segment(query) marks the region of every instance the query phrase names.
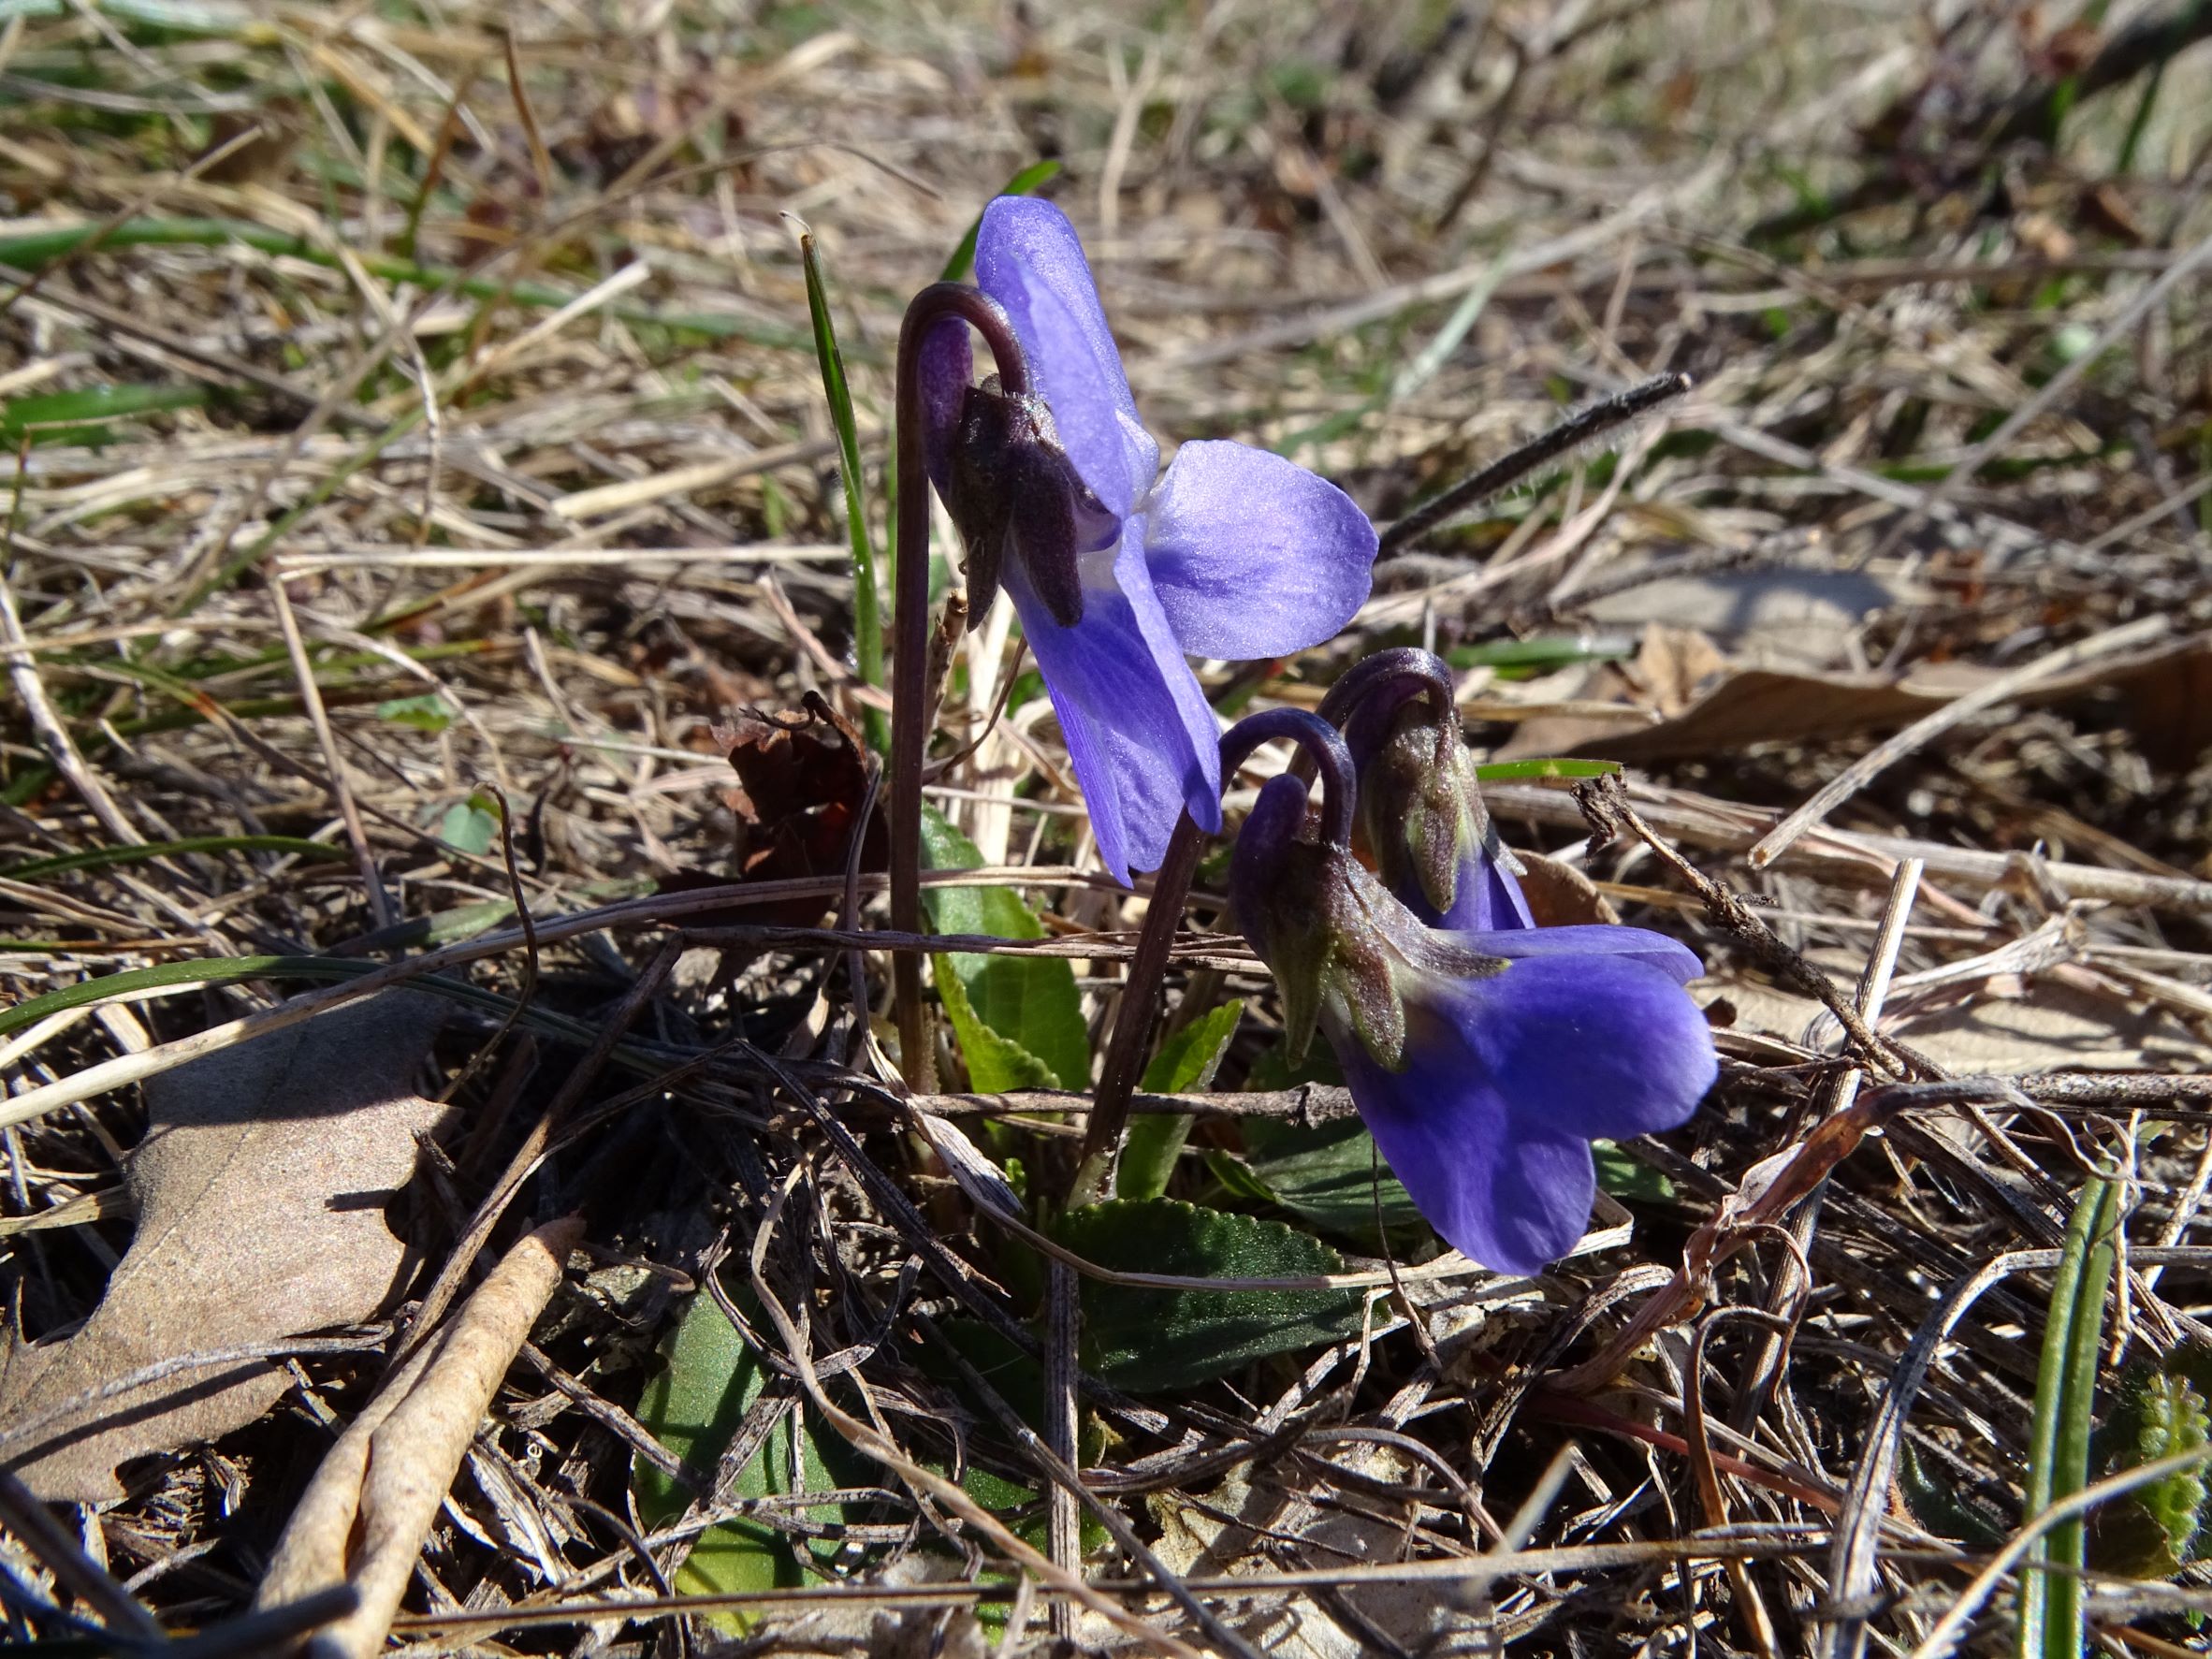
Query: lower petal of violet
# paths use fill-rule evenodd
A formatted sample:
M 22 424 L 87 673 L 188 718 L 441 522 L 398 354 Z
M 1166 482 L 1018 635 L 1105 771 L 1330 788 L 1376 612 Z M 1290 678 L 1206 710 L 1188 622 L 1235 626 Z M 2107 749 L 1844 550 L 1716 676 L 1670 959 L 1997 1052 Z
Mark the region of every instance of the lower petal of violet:
M 1570 956 L 1627 958 L 1659 970 L 1678 986 L 1703 976 L 1705 967 L 1695 953 L 1680 941 L 1652 930 L 1615 924 L 1591 924 L 1547 927 L 1517 926 L 1510 919 L 1492 930 L 1454 931 L 1453 943 L 1479 954 L 1519 960 Z M 1710 1048 L 1710 1034 L 1701 1016 L 1692 1023 L 1707 1049 Z M 1695 1008 L 1680 997 L 1673 999 L 1677 1011 Z
M 1364 514 L 1334 485 L 1273 453 L 1224 440 L 1185 443 L 1157 486 L 1147 514 L 1146 560 L 1154 589 L 1175 640 L 1190 655 L 1247 661 L 1288 654 L 1331 638 L 1347 623 L 1369 595 L 1378 536 Z
M 1433 980 L 1408 996 L 1404 1069 L 1387 1071 L 1348 1036 L 1335 1041 L 1357 1106 L 1389 1163 L 1439 1234 L 1474 1260 L 1502 1272 L 1533 1273 L 1570 1250 L 1587 1223 L 1595 1185 L 1588 1140 L 1624 1137 L 1677 1127 L 1691 1115 L 1717 1075 L 1717 1061 L 1703 1016 L 1668 970 L 1628 953 L 1597 951 L 1586 938 L 1579 950 L 1523 952 L 1496 975 L 1460 981 Z M 1498 954 L 1506 942 L 1568 935 L 1642 933 L 1642 929 L 1584 928 L 1481 935 L 1477 948 Z
M 1113 581 L 1084 580 L 1083 618 L 1071 628 L 1055 623 L 1016 560 L 1009 560 L 1003 577 L 1053 700 L 1105 867 L 1126 884 L 1131 869 L 1154 870 L 1163 862 L 1170 838 L 1185 809 L 1209 833 L 1220 829 L 1218 725 L 1154 599 L 1136 548 L 1142 534 L 1142 520 L 1134 520 L 1113 564 Z
M 1531 929 L 1536 924 L 1514 875 L 1488 856 L 1479 853 L 1460 860 L 1452 906 L 1447 913 L 1436 914 L 1418 889 L 1400 895 L 1418 918 L 1426 924 L 1447 930 L 1476 931 Z

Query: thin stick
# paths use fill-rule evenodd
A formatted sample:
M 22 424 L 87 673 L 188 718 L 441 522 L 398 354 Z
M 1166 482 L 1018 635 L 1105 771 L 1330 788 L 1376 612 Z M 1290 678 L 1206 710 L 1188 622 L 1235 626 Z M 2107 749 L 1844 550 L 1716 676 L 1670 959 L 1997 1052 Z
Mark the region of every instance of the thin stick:
M 1686 373 L 1671 372 L 1651 378 L 1621 393 L 1601 400 L 1573 413 L 1552 428 L 1428 502 L 1380 533 L 1378 560 L 1390 558 L 1445 520 L 1502 491 L 1543 465 L 1687 392 L 1694 383 Z
M 1915 721 L 1846 768 L 1754 844 L 1747 856 L 1754 868 L 1765 868 L 1804 833 L 1887 768 L 1947 731 L 2048 678 L 2100 658 L 2162 639 L 2172 632 L 2172 618 L 2161 613 L 2110 629 L 2044 657 L 1960 697 Z
M 344 770 L 299 626 L 290 602 L 287 580 L 280 576 L 270 582 L 269 589 L 307 714 L 315 732 L 326 763 L 330 791 L 354 850 L 375 927 L 389 927 L 395 919 L 361 817 L 345 779 Z
M 1854 999 L 1867 1028 L 1877 1031 L 1925 866 L 1922 860 L 1909 859 L 1899 865 Z M 1786 1350 L 1786 1335 L 1779 1330 L 1763 1332 L 1729 1422 L 1739 1433 L 1747 1433 L 1764 1410 L 1769 1391 L 1779 1376 Z M 1853 1066 L 1822 1087 L 1816 1115 L 1825 1119 L 1851 1109 L 1866 1075 L 1863 1066 Z M 1808 1260 L 1828 1183 L 1824 1180 L 1807 1198 L 1788 1225 L 1797 1261 Z M 1779 1317 L 1802 1289 L 1779 1273 L 1768 1297 L 1767 1314 Z

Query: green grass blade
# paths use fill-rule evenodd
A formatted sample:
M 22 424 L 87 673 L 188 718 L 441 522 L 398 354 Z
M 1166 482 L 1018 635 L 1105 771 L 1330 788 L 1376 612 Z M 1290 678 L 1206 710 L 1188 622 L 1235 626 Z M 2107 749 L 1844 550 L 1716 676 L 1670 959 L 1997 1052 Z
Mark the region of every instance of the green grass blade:
M 260 851 L 288 853 L 313 860 L 344 860 L 345 851 L 329 844 L 299 837 L 267 835 L 191 837 L 157 843 L 101 848 L 71 854 L 33 861 L 0 871 L 0 878 L 21 880 L 183 854 L 237 851 Z
M 1550 778 L 1586 779 L 1619 774 L 1623 769 L 1619 762 L 1548 757 L 1532 757 L 1522 760 L 1479 764 L 1476 769 L 1478 780 L 1485 781 Z
M 810 233 L 802 230 L 800 242 L 814 347 L 838 444 L 853 575 L 853 639 L 858 674 L 863 684 L 879 687 L 884 683 L 882 627 L 875 550 L 868 529 L 853 405 L 837 339 L 817 247 Z M 889 725 L 882 710 L 869 706 L 863 715 L 869 742 L 880 753 L 889 749 Z
M 2030 1429 L 2030 1455 L 2023 1513 L 2031 1518 L 2087 1485 L 2104 1299 L 2113 1272 L 2119 1203 L 2116 1184 L 2099 1179 L 2088 1183 L 2075 1207 L 2054 1282 Z M 2015 1649 L 2019 1659 L 2079 1659 L 2085 1637 L 2080 1573 L 2084 1564 L 2083 1531 L 2078 1520 L 2057 1525 L 2036 1546 L 2022 1578 Z
M 998 194 L 1008 196 L 1028 196 L 1058 175 L 1062 166 L 1057 160 L 1042 160 L 1021 169 L 1009 180 Z M 981 221 L 980 213 L 968 228 L 940 274 L 940 281 L 958 282 L 967 280 L 971 269 Z
M 156 413 L 206 406 L 211 396 L 205 386 L 125 384 L 21 398 L 0 402 L 0 438 L 12 445 L 28 433 L 34 443 L 62 442 L 70 439 L 98 439 L 100 431 L 87 433 L 84 428 L 103 429 L 108 422 Z

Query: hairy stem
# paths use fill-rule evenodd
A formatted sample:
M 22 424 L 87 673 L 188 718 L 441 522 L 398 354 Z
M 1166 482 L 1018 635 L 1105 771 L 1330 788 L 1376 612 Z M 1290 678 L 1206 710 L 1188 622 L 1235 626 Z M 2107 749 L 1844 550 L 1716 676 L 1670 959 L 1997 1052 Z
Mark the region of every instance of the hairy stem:
M 1011 396 L 1027 392 L 1027 364 L 1010 319 L 997 301 L 964 284 L 938 283 L 921 291 L 908 307 L 899 340 L 896 387 L 896 557 L 894 633 L 892 761 L 890 781 L 890 909 L 894 931 L 920 932 L 920 841 L 924 764 L 928 738 L 929 481 L 926 470 L 926 429 L 919 369 L 923 345 L 940 324 L 966 324 L 982 335 L 995 360 L 1001 386 Z M 935 1088 L 934 1057 L 918 956 L 903 954 L 894 960 L 895 1000 L 904 1077 L 917 1091 Z

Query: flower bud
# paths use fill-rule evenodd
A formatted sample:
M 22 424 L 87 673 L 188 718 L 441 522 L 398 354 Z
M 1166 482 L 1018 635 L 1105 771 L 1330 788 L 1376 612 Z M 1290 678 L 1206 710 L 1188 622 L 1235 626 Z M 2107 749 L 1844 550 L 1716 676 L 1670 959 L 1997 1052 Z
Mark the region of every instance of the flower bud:
M 1342 723 L 1357 769 L 1359 841 L 1389 889 L 1424 924 L 1449 928 L 1481 930 L 1535 924 L 1514 878 L 1520 867 L 1498 836 L 1482 799 L 1473 756 L 1464 744 L 1449 696 L 1449 670 L 1430 653 L 1404 650 L 1385 653 L 1376 669 L 1347 688 L 1353 694 Z

